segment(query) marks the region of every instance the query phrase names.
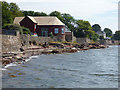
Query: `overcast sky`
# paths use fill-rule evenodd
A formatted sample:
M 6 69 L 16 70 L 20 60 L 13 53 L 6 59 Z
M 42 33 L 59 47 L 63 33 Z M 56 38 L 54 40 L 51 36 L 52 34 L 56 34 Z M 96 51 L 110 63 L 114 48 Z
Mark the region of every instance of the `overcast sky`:
M 40 12 L 44 12 L 48 14 L 53 11 L 58 11 L 62 13 L 68 13 L 74 17 L 76 19 L 81 19 L 89 21 L 91 24 L 91 25 L 95 24 L 99 24 L 102 28 L 102 30 L 105 28 L 110 28 L 114 33 L 117 29 L 118 31 L 118 1 L 120 0 L 5 0 L 8 2 L 12 2 L 17 3 L 17 4 L 20 8 L 22 10 L 31 10 Z

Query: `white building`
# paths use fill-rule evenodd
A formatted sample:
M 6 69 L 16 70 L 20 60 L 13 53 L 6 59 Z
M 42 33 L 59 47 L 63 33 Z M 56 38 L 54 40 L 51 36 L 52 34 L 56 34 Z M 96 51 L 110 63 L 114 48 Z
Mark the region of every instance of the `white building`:
M 104 36 L 102 37 L 106 38 L 106 33 L 103 31 L 98 31 L 96 33 L 100 36 Z

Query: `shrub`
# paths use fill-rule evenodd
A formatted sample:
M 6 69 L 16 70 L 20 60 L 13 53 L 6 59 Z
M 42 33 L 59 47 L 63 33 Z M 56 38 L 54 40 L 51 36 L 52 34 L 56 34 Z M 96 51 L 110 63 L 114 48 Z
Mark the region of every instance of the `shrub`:
M 17 24 L 5 24 L 3 27 L 3 29 L 14 30 L 19 31 L 22 35 L 23 33 L 21 26 Z
M 54 37 L 53 33 L 51 33 L 53 32 L 49 33 L 49 35 L 52 39 Z
M 62 43 L 67 43 L 67 41 L 62 41 Z
M 73 41 L 73 43 L 77 43 L 77 41 Z
M 27 34 L 31 35 L 31 33 L 29 29 L 29 28 L 22 27 L 23 34 Z
M 99 37 L 100 40 L 104 40 L 104 37 L 102 36 Z

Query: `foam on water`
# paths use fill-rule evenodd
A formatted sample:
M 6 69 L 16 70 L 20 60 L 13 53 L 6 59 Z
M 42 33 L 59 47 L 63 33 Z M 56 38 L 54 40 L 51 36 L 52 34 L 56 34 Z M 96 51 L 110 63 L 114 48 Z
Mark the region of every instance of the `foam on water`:
M 5 69 L 11 66 L 17 66 L 17 64 L 13 63 L 11 63 L 9 64 L 4 67 Z
M 4 71 L 8 69 L 2 68 L 0 68 L 0 71 Z
M 39 56 L 31 56 L 31 57 L 25 60 L 25 62 L 24 61 L 18 62 L 14 62 L 9 64 L 5 66 L 3 66 L 5 67 L 0 69 L 1 70 L 7 70 L 8 67 L 20 65 L 24 63 L 29 61 L 33 58 L 37 58 Z

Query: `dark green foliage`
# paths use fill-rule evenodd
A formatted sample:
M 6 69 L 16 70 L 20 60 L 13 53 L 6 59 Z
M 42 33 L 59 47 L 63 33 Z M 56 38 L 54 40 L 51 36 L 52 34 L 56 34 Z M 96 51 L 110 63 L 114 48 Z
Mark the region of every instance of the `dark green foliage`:
M 61 13 L 57 11 L 54 11 L 50 13 L 49 16 L 55 16 L 60 20 L 63 22 L 63 18 Z
M 16 3 L 11 3 L 9 4 L 12 17 L 13 20 L 16 16 L 18 16 L 16 17 L 23 16 L 23 13 L 22 12 Z
M 49 33 L 49 35 L 52 39 L 54 37 L 53 33 L 51 33 L 53 32 Z
M 100 40 L 104 40 L 104 37 L 102 36 L 99 37 Z
M 23 34 L 27 34 L 31 35 L 31 33 L 29 29 L 24 27 L 22 27 Z
M 20 26 L 16 24 L 7 24 L 5 25 L 4 25 L 3 29 L 15 30 L 20 31 L 21 30 L 21 26 Z
M 94 32 L 96 31 L 90 30 L 86 30 L 86 37 L 89 38 L 94 41 L 97 41 L 99 37 L 99 35 Z
M 114 34 L 112 39 L 116 40 L 120 40 L 120 31 L 116 31 L 115 34 Z
M 4 24 L 8 24 L 13 22 L 10 10 L 9 9 L 9 4 L 6 2 L 2 2 L 2 27 Z
M 25 17 L 26 16 L 34 16 L 34 11 L 23 11 Z
M 8 3 L 4 1 L 2 1 L 2 26 L 4 26 L 6 24 L 12 24 L 15 17 L 23 16 L 23 14 L 20 10 L 18 6 L 14 3 Z
M 75 22 L 76 24 L 75 19 L 69 14 L 66 13 L 62 14 L 63 19 L 63 23 L 69 28 L 69 30 L 73 32 L 75 29 Z
M 108 29 L 110 28 L 105 28 L 104 31 L 106 33 L 106 37 L 112 37 L 112 30 Z
M 19 33 L 22 34 L 23 34 L 23 30 L 22 30 L 21 26 L 20 26 L 16 24 L 5 24 L 3 28 L 3 29 L 14 30 L 21 32 Z
M 59 11 L 54 11 L 50 13 L 49 16 L 56 16 L 56 17 L 64 23 L 69 30 L 73 32 L 76 37 L 89 38 L 92 40 L 96 41 L 99 37 L 96 33 L 97 31 L 101 31 L 101 28 L 99 24 L 96 24 L 92 26 L 91 25 L 89 22 L 90 21 L 78 20 L 74 19 L 73 16 L 70 15 L 70 14 L 58 12 Z M 22 27 L 16 25 L 12 25 L 13 21 L 15 17 L 24 16 L 48 16 L 46 13 L 42 12 L 26 11 L 21 11 L 17 4 L 15 3 L 8 3 L 4 1 L 2 1 L 2 27 L 6 29 L 19 30 L 21 34 L 31 34 L 30 30 L 24 27 L 20 28 Z M 106 28 L 104 30 L 106 33 L 107 37 L 111 37 L 112 35 L 112 31 L 110 29 Z M 118 39 L 117 36 L 118 38 L 119 34 L 118 31 L 114 36 L 113 38 Z M 54 37 L 51 33 L 49 36 Z M 101 38 L 102 40 L 102 37 Z
M 28 11 L 22 11 L 25 17 L 26 16 L 47 16 L 47 14 L 43 12 L 39 13 L 41 12 Z
M 21 32 L 19 33 L 21 34 L 30 34 L 31 36 L 31 33 L 29 29 L 24 27 L 22 27 L 17 24 L 8 24 L 4 25 L 3 29 L 14 30 Z
M 101 28 L 99 24 L 96 24 L 92 26 L 92 27 L 95 32 L 100 31 L 101 31 Z

